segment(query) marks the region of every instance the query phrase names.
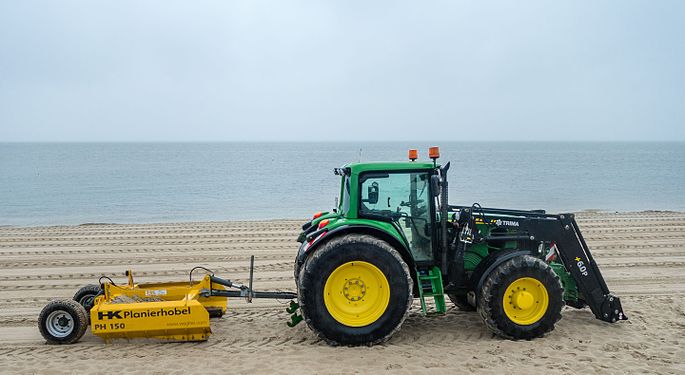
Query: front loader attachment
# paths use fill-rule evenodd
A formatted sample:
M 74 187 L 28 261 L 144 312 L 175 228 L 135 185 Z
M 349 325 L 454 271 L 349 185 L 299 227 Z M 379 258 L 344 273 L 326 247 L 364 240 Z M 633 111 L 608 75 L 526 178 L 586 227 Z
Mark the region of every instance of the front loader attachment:
M 533 210 L 529 211 L 493 208 L 481 208 L 478 204 L 470 207 L 462 206 L 451 206 L 451 211 L 456 214 L 460 230 L 458 240 L 468 245 L 501 244 L 511 240 L 515 245 L 510 245 L 509 249 L 538 249 L 537 257 L 544 257 L 561 278 L 564 285 L 567 305 L 578 307 L 589 306 L 596 318 L 611 323 L 627 319 L 621 305 L 620 299 L 611 293 L 585 241 L 573 214 L 548 214 L 541 210 Z M 483 270 L 478 273 L 476 290 L 478 290 L 485 277 L 495 265 L 485 262 Z M 459 285 L 459 280 L 463 279 L 463 275 L 451 275 L 455 285 Z M 544 248 L 552 250 L 546 258 L 542 252 Z M 551 261 L 554 257 L 550 254 L 556 254 L 558 261 Z M 476 224 L 482 227 L 474 229 Z M 516 254 L 509 251 L 510 256 Z
M 587 304 L 598 319 L 612 323 L 621 320 L 627 320 L 622 308 L 619 298 L 611 294 L 601 273 L 584 239 L 573 214 L 561 214 L 559 218 L 561 225 L 556 239 L 557 253 L 566 268 L 571 274 L 579 290 L 583 295 Z

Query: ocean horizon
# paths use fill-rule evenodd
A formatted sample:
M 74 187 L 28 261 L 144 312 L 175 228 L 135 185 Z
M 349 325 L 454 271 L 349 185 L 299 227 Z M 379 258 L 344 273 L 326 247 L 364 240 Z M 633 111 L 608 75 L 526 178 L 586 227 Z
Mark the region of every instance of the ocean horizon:
M 339 177 L 333 175 L 332 170 L 348 162 L 367 161 L 404 161 L 408 148 L 419 148 L 420 159 L 427 160 L 427 147 L 436 145 L 441 147 L 441 164 L 450 161 L 450 203 L 468 205 L 478 201 L 482 206 L 525 209 L 544 209 L 550 212 L 572 212 L 586 210 L 627 211 L 658 210 L 685 211 L 685 142 L 431 142 L 414 142 L 136 142 L 0 143 L 0 225 L 64 225 L 90 223 L 142 223 L 300 218 L 305 220 L 315 212 L 332 209 L 340 186 Z

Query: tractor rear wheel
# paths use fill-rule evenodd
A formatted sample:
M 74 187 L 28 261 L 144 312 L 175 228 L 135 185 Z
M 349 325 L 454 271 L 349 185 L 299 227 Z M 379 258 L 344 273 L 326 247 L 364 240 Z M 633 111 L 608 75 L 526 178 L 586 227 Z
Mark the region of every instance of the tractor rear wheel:
M 477 309 L 488 328 L 500 336 L 511 339 L 529 339 L 540 337 L 554 329 L 554 325 L 561 317 L 560 313 L 563 306 L 563 290 L 559 278 L 549 266 L 541 260 L 529 255 L 523 255 L 514 257 L 498 266 L 486 277 L 478 298 Z
M 413 282 L 407 265 L 397 251 L 385 241 L 368 235 L 352 234 L 333 239 L 318 249 L 307 259 L 300 272 L 298 290 L 301 311 L 309 327 L 322 338 L 332 345 L 370 345 L 386 341 L 398 330 L 405 319 L 413 300 L 412 290 Z
M 39 329 L 41 334 L 46 340 L 48 344 L 71 344 L 77 342 L 84 334 L 88 326 L 87 314 L 85 308 L 80 304 L 73 300 L 59 300 L 48 303 L 41 311 L 38 319 Z

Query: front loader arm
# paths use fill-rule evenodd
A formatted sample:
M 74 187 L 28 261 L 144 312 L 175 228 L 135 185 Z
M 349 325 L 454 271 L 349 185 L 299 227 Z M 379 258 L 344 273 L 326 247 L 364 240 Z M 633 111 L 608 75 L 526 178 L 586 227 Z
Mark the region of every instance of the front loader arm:
M 450 206 L 452 212 L 459 213 L 458 217 L 462 228 L 468 228 L 471 222 L 477 219 L 484 225 L 507 228 L 508 234 L 488 234 L 481 238 L 476 238 L 472 241 L 488 242 L 494 240 L 518 240 L 522 250 L 541 243 L 555 245 L 557 254 L 566 270 L 574 280 L 578 291 L 582 293 L 584 301 L 598 319 L 611 323 L 621 320 L 628 320 L 623 312 L 619 298 L 611 294 L 601 273 L 580 230 L 573 214 L 563 214 L 555 215 L 546 213 L 542 210 L 534 210 L 530 211 L 493 208 L 482 208 L 473 206 L 469 207 L 465 206 Z
M 619 298 L 611 294 L 601 273 L 590 251 L 576 222 L 573 214 L 562 214 L 558 216 L 558 229 L 554 240 L 557 247 L 557 254 L 567 270 L 571 274 L 590 309 L 598 319 L 611 323 L 621 320 L 627 320 L 622 308 Z

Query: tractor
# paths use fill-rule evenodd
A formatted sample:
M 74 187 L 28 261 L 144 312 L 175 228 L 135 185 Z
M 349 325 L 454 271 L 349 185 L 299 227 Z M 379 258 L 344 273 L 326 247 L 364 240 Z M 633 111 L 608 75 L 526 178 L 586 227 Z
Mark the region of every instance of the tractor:
M 552 331 L 559 320 L 563 305 L 579 308 L 589 307 L 596 318 L 611 323 L 626 319 L 619 298 L 611 294 L 572 213 L 549 214 L 542 210 L 522 210 L 487 208 L 475 203 L 470 206 L 449 205 L 447 173 L 451 164 L 439 165 L 439 148 L 431 146 L 429 154 L 431 161 L 419 162 L 417 150 L 409 150 L 409 161 L 352 163 L 333 170 L 341 179 L 339 200 L 336 208 L 329 212 L 320 212 L 302 226 L 294 269 L 299 309 L 307 325 L 318 335 L 332 345 L 371 345 L 386 341 L 399 329 L 407 316 L 415 298 L 420 298 L 422 312 L 446 313 L 445 295 L 458 308 L 465 311 L 477 311 L 488 329 L 506 339 L 534 339 Z M 425 303 L 428 298 L 433 298 L 434 308 Z

